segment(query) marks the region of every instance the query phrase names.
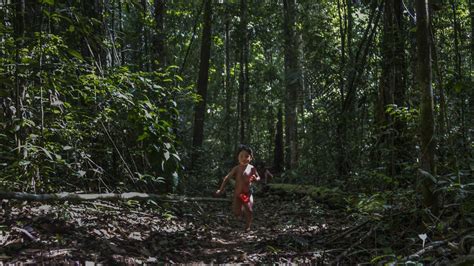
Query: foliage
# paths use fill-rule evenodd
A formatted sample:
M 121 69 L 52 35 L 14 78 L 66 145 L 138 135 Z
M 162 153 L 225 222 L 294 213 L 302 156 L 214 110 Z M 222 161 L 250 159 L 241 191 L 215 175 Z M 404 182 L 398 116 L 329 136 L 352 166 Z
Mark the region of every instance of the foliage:
M 178 117 L 177 100 L 190 94 L 176 85 L 180 80 L 171 67 L 164 72 L 130 72 L 127 67 L 112 68 L 101 74 L 93 65 L 85 62 L 78 53 L 70 48 L 59 35 L 47 34 L 37 34 L 35 41 L 28 47 L 20 51 L 19 59 L 26 67 L 11 68 L 3 76 L 7 84 L 15 84 L 16 80 L 15 73 L 18 72 L 26 94 L 23 104 L 23 118 L 2 116 L 2 125 L 5 130 L 5 136 L 21 136 L 25 139 L 16 146 L 11 137 L 3 140 L 2 165 L 1 173 L 3 185 L 8 184 L 9 189 L 20 190 L 28 189 L 45 191 L 64 190 L 123 190 L 130 186 L 143 190 L 158 190 L 166 179 L 169 188 L 176 186 L 180 162 L 180 158 L 176 151 L 176 139 L 173 131 Z M 16 112 L 12 97 L 6 97 L 7 107 Z M 13 57 L 6 57 L 3 62 L 13 61 Z M 14 54 L 14 47 L 8 47 L 12 50 L 6 54 Z

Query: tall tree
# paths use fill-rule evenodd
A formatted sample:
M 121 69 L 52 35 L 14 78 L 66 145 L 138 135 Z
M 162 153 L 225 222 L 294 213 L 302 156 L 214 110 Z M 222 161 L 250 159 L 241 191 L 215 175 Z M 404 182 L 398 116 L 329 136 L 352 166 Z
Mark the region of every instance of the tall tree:
M 247 0 L 240 0 L 240 24 L 239 33 L 240 35 L 238 47 L 239 51 L 239 64 L 240 68 L 239 73 L 239 80 L 238 103 L 238 110 L 239 132 L 239 140 L 242 144 L 248 142 L 248 123 L 247 125 L 248 117 L 248 69 L 247 71 L 248 63 L 248 50 L 247 13 Z
M 206 103 L 209 71 L 211 43 L 212 10 L 212 0 L 204 0 L 205 2 L 203 18 L 203 25 L 201 47 L 199 73 L 197 84 L 197 94 L 202 98 L 195 106 L 194 122 L 193 139 L 193 148 L 198 149 L 202 146 L 204 135 L 204 124 L 206 108 Z M 193 162 L 197 157 L 193 155 Z
M 297 7 L 296 0 L 283 0 L 284 21 L 283 25 L 284 35 L 284 54 L 285 76 L 285 87 L 286 91 L 285 96 L 285 110 L 286 156 L 287 154 L 286 166 L 291 169 L 297 167 L 298 163 L 298 122 L 297 118 L 298 112 L 298 107 L 297 103 L 301 89 L 301 71 L 299 55 L 299 42 L 298 31 L 296 27 Z
M 443 76 L 439 62 L 438 55 L 438 51 L 436 39 L 437 34 L 435 24 L 433 21 L 433 12 L 430 12 L 430 41 L 434 75 L 436 81 L 435 83 L 439 96 L 438 103 L 439 101 L 439 111 L 437 115 L 437 127 L 439 144 L 438 147 L 439 161 L 441 164 L 445 162 L 445 157 L 446 153 L 445 150 L 447 128 L 446 123 L 446 115 L 447 115 L 445 90 L 443 82 Z M 433 8 L 429 9 L 433 11 Z
M 474 66 L 474 4 L 473 0 L 469 0 L 469 9 L 471 26 L 470 45 L 470 53 L 471 57 L 470 64 L 470 68 L 471 72 Z
M 150 59 L 149 42 L 149 27 L 147 26 L 148 8 L 148 1 L 146 0 L 142 0 L 141 3 L 142 11 L 141 18 L 142 34 L 141 38 L 143 38 L 143 45 L 142 50 L 141 48 L 139 52 L 144 58 L 144 64 L 142 69 L 149 71 L 151 70 L 151 65 L 152 63 Z
M 421 148 L 420 163 L 421 174 L 419 176 L 420 180 L 419 184 L 423 195 L 423 205 L 430 208 L 434 214 L 438 214 L 438 206 L 436 194 L 434 190 L 434 182 L 431 177 L 435 175 L 435 164 L 434 155 L 435 149 L 434 130 L 435 126 L 433 113 L 434 111 L 433 102 L 432 79 L 431 52 L 429 26 L 429 17 L 428 0 L 419 0 L 415 2 L 415 7 L 417 18 L 416 24 L 417 28 L 416 34 L 417 48 L 417 85 L 421 94 L 420 123 Z
M 387 162 L 387 174 L 393 176 L 400 173 L 400 163 L 395 161 L 403 158 L 401 152 L 403 149 L 401 139 L 404 126 L 401 121 L 386 111 L 387 107 L 391 105 L 398 107 L 405 105 L 405 93 L 406 95 L 405 74 L 404 42 L 403 27 L 403 4 L 401 0 L 384 0 L 384 22 L 382 42 L 382 70 L 377 102 L 377 118 L 378 126 L 383 129 L 382 136 L 382 143 L 389 151 L 388 158 L 381 158 Z
M 450 0 L 452 11 L 453 33 L 454 44 L 455 62 L 455 77 L 456 81 L 460 80 L 462 76 L 462 62 L 461 58 L 460 39 L 461 30 L 460 28 L 457 7 L 458 9 L 458 1 L 456 0 Z
M 353 153 L 349 136 L 347 133 L 349 129 L 352 129 L 357 127 L 354 122 L 354 116 L 356 108 L 357 96 L 357 86 L 364 72 L 366 64 L 376 31 L 379 20 L 381 16 L 381 2 L 380 4 L 373 0 L 370 5 L 370 12 L 368 22 L 363 35 L 357 46 L 357 48 L 353 54 L 353 59 L 350 59 L 351 64 L 347 67 L 347 71 L 345 73 L 345 81 L 341 90 L 341 107 L 339 116 L 337 118 L 337 126 L 336 130 L 338 155 L 337 160 L 337 168 L 338 174 L 343 176 L 349 174 L 352 168 L 352 162 L 351 153 Z M 343 59 L 341 63 L 345 62 Z
M 283 112 L 281 107 L 279 107 L 278 111 L 276 129 L 275 139 L 274 150 L 274 159 L 273 163 L 274 167 L 274 171 L 278 173 L 282 171 L 283 171 L 284 161 L 284 153 L 283 132 Z
M 234 142 L 232 141 L 235 122 L 232 121 L 231 108 L 231 102 L 233 98 L 231 76 L 231 55 L 230 57 L 231 49 L 231 38 L 230 34 L 231 16 L 227 16 L 225 20 L 225 31 L 224 35 L 225 43 L 225 56 L 224 60 L 225 68 L 225 77 L 224 81 L 225 95 L 225 106 L 224 113 L 225 120 L 224 122 L 226 126 L 225 139 L 227 148 L 230 154 L 231 149 L 233 149 L 232 145 L 229 145 Z M 229 11 L 227 5 L 226 7 L 226 11 Z
M 164 20 L 166 9 L 165 0 L 155 0 L 154 5 L 154 10 L 155 30 L 154 43 L 153 52 L 154 50 L 153 64 L 154 68 L 158 67 L 162 67 L 166 65 L 166 53 L 165 40 L 166 38 Z
M 85 18 L 79 18 L 80 21 L 84 21 L 87 25 L 90 30 L 85 31 L 82 42 L 80 47 L 83 56 L 88 58 L 95 63 L 96 67 L 101 71 L 106 64 L 106 55 L 105 50 L 102 45 L 104 37 L 104 30 L 105 26 L 103 12 L 103 2 L 100 0 L 86 0 L 81 2 L 82 6 L 82 14 Z
M 15 130 L 15 139 L 18 149 L 19 154 L 21 150 L 20 148 L 22 144 L 24 139 L 22 126 L 23 114 L 23 98 L 25 87 L 25 83 L 20 72 L 20 62 L 21 64 L 20 51 L 24 47 L 25 27 L 25 0 L 18 0 L 15 4 L 14 36 L 15 38 L 15 88 L 13 94 L 12 92 L 15 105 L 13 114 L 18 122 L 18 130 Z

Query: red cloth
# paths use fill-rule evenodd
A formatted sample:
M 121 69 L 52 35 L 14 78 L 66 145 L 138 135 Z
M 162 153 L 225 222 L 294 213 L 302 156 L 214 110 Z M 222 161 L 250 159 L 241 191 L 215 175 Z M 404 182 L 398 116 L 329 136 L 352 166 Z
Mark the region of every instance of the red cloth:
M 240 199 L 241 199 L 243 203 L 248 203 L 250 200 L 250 194 L 248 193 L 240 193 Z

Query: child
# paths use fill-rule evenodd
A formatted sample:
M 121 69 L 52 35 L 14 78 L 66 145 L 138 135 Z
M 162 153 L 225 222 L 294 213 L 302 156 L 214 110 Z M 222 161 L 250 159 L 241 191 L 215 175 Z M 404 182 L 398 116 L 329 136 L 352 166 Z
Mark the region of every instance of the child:
M 217 195 L 220 195 L 224 190 L 229 178 L 235 178 L 235 189 L 233 197 L 232 209 L 235 216 L 238 217 L 242 217 L 242 208 L 246 218 L 246 230 L 249 232 L 253 217 L 253 197 L 250 190 L 250 184 L 254 181 L 259 181 L 260 177 L 254 166 L 250 164 L 253 158 L 253 154 L 252 149 L 243 145 L 238 148 L 238 157 L 239 165 L 235 166 L 224 178 L 219 190 L 215 191 Z

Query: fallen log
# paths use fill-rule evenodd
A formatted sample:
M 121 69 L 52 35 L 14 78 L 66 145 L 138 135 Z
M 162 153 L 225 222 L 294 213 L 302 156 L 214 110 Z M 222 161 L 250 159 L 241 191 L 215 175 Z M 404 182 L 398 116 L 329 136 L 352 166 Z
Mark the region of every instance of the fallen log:
M 167 202 L 182 202 L 205 201 L 224 202 L 228 202 L 231 200 L 227 198 L 199 197 L 190 197 L 179 195 L 166 195 L 131 192 L 118 194 L 118 193 L 85 194 L 69 193 L 66 192 L 50 194 L 36 194 L 21 192 L 0 192 L 0 199 L 10 199 L 30 201 L 84 201 L 107 200 L 115 201 L 116 200 L 153 200 Z

